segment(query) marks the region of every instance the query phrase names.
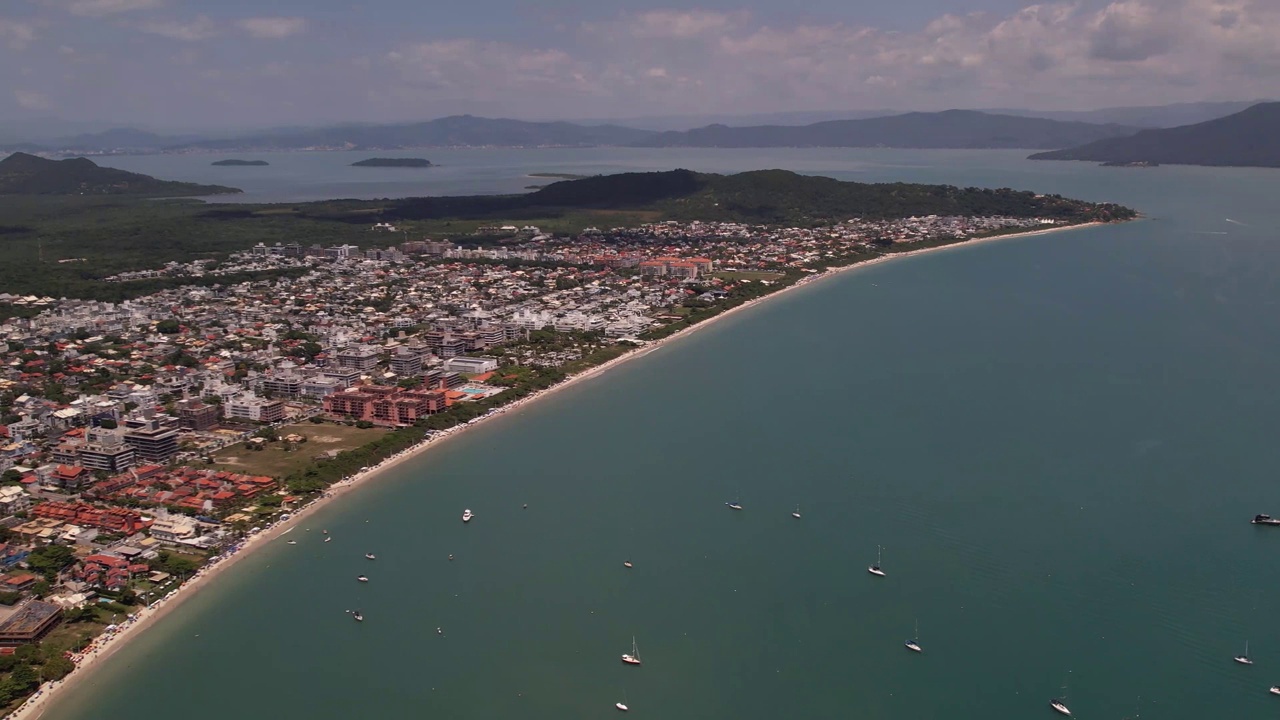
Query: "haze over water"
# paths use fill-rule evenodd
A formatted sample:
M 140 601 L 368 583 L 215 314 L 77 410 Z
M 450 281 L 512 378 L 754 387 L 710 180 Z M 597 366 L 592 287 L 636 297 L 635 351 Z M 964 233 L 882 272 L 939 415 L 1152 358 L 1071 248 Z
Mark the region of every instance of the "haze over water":
M 582 718 L 610 716 L 624 699 L 635 714 L 657 718 L 1049 718 L 1048 702 L 1070 676 L 1070 705 L 1078 718 L 1122 718 L 1142 696 L 1144 718 L 1265 717 L 1276 710 L 1266 687 L 1280 682 L 1280 569 L 1274 561 L 1280 530 L 1249 525 L 1254 512 L 1280 513 L 1275 432 L 1279 403 L 1280 172 L 1197 168 L 1115 169 L 1022 161 L 1016 153 L 848 151 L 492 151 L 492 176 L 475 173 L 438 192 L 512 191 L 524 172 L 671 168 L 718 170 L 783 167 L 851 179 L 1014 187 L 1128 204 L 1150 217 L 1143 222 L 944 251 L 847 273 L 735 316 L 633 363 L 450 441 L 330 506 L 283 540 L 243 561 L 128 647 L 44 716 L 51 720 L 183 718 Z M 175 179 L 214 180 L 125 163 L 192 163 L 191 156 L 102 160 Z M 635 635 L 645 665 L 633 669 L 618 662 Z M 902 649 L 918 619 L 923 655 Z M 866 574 L 882 543 L 886 579 Z M 1232 663 L 1248 638 L 1254 667 Z M 342 612 L 356 606 L 367 618 L 358 625 Z M 477 514 L 467 527 L 458 518 L 466 506 Z

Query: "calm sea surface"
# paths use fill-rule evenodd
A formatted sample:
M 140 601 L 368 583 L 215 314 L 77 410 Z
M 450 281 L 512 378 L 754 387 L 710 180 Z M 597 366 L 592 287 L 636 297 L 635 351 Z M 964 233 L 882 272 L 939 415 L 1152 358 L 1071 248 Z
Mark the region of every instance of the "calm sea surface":
M 587 718 L 612 716 L 620 700 L 642 717 L 709 719 L 843 718 L 898 720 L 1054 717 L 1047 704 L 1066 681 L 1076 717 L 1120 719 L 1142 702 L 1143 718 L 1263 718 L 1280 711 L 1266 688 L 1280 682 L 1280 529 L 1250 526 L 1254 512 L 1280 513 L 1280 371 L 1280 171 L 1181 168 L 1119 169 L 1022 161 L 1017 153 L 849 151 L 558 151 L 426 152 L 443 167 L 422 172 L 346 168 L 350 154 L 274 155 L 271 168 L 209 168 L 209 156 L 112 158 L 103 162 L 166 177 L 243 185 L 257 199 L 513 191 L 537 171 L 592 172 L 679 167 L 722 171 L 778 166 L 868 181 L 900 180 L 1025 188 L 1132 204 L 1150 217 L 1144 222 L 941 252 L 844 274 L 736 316 L 631 364 L 459 437 L 319 513 L 308 525 L 245 561 L 133 643 L 47 715 L 51 720 L 278 718 Z M 635 635 L 644 667 L 620 664 Z M 923 655 L 902 649 L 918 620 Z M 886 579 L 866 574 L 882 544 Z M 1248 639 L 1255 666 L 1232 663 Z M 343 611 L 357 606 L 367 618 L 357 625 Z M 463 527 L 458 515 L 469 506 L 477 519 Z

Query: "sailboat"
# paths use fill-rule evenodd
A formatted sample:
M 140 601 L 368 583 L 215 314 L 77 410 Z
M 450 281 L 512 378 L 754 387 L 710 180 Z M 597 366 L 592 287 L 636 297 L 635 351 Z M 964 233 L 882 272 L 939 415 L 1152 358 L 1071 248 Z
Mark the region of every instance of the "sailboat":
M 732 510 L 739 511 L 743 509 L 743 507 L 739 501 L 739 498 L 735 498 L 734 502 L 725 502 L 726 506 Z
M 790 515 L 794 518 L 799 519 L 802 517 L 798 504 L 796 508 Z
M 878 545 L 877 558 L 877 562 L 868 568 L 868 572 L 871 574 L 882 577 L 886 576 L 885 572 L 881 569 L 881 546 Z
M 1249 658 L 1248 651 L 1248 641 L 1246 641 L 1245 652 L 1241 655 L 1234 657 L 1235 662 L 1242 664 L 1248 665 L 1252 665 L 1253 661 Z
M 626 713 L 629 709 L 628 705 L 624 702 L 616 702 L 615 706 L 618 710 Z M 626 700 L 626 694 L 624 688 L 624 701 Z
M 633 644 L 630 654 L 623 654 L 621 657 L 622 662 L 632 665 L 638 666 L 642 664 L 638 654 L 638 649 L 635 638 L 633 635 Z
M 1050 705 L 1052 709 L 1063 715 L 1071 716 L 1072 714 L 1066 703 L 1067 701 L 1067 684 L 1064 680 L 1063 693 L 1061 697 L 1052 699 Z
M 918 619 L 915 624 L 915 633 L 912 639 L 905 641 L 905 647 L 909 650 L 918 653 L 922 653 L 922 648 L 918 641 Z

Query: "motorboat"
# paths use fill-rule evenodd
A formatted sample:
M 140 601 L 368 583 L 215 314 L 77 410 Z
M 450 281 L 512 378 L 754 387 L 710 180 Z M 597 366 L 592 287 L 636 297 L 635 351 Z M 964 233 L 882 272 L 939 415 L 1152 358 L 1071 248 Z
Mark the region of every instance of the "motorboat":
M 1280 525 L 1280 519 L 1274 518 L 1266 514 L 1257 514 L 1251 522 L 1252 524 L 1271 525 Z
M 467 524 L 473 517 L 473 512 L 469 509 L 465 509 L 462 515 L 462 521 Z
M 353 618 L 358 622 L 362 622 L 364 618 L 362 614 L 358 609 L 352 613 Z
M 1070 710 L 1065 703 L 1065 699 L 1053 699 L 1050 703 L 1051 708 L 1061 714 L 1067 716 L 1071 716 L 1072 714 Z
M 732 510 L 740 511 L 744 508 L 737 500 L 732 502 L 725 502 L 726 506 Z
M 326 543 L 331 542 L 332 538 L 332 536 L 326 536 L 324 542 Z
M 293 540 L 289 540 L 288 542 L 287 540 L 287 544 L 292 545 L 296 545 L 297 543 L 297 542 Z
M 1271 686 L 1269 689 L 1270 694 L 1280 696 L 1280 685 L 1276 686 Z
M 367 576 L 361 575 L 357 577 L 358 582 L 367 583 L 369 580 Z
M 365 553 L 364 557 L 369 560 L 375 560 L 376 558 L 375 554 L 369 553 Z
M 630 561 L 624 561 L 623 565 L 624 565 L 625 568 L 632 568 L 634 564 Z

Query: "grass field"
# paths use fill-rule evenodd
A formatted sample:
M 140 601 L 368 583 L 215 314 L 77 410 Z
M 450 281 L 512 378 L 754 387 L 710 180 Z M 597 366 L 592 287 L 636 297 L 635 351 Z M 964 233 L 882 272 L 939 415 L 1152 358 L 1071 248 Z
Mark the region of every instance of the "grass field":
M 286 476 L 309 465 L 317 455 L 351 449 L 365 444 L 387 432 L 379 428 L 364 429 L 340 425 L 303 423 L 279 428 L 281 438 L 292 433 L 307 437 L 307 442 L 299 444 L 291 450 L 286 450 L 284 441 L 271 442 L 261 451 L 250 450 L 242 443 L 227 447 L 216 454 L 214 468 L 255 475 L 265 475 L 278 478 Z

